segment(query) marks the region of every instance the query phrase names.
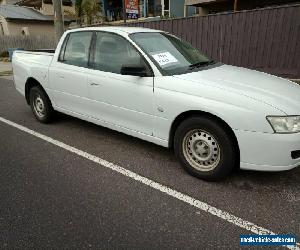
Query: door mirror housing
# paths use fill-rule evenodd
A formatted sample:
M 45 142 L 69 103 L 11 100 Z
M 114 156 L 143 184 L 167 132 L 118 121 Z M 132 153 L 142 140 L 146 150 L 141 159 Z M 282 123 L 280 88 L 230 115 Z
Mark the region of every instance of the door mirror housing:
M 121 69 L 121 74 L 124 75 L 128 75 L 144 77 L 148 76 L 146 67 L 142 65 L 123 65 Z

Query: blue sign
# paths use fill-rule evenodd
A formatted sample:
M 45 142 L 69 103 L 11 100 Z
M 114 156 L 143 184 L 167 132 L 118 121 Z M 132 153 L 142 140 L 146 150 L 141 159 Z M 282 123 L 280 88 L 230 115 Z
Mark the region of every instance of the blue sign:
M 293 235 L 240 235 L 240 245 L 243 246 L 296 246 L 296 237 Z

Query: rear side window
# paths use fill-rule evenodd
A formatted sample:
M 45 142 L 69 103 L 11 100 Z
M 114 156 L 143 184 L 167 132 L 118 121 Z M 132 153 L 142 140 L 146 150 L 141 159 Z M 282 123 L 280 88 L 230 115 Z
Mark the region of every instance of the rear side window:
M 90 48 L 93 32 L 76 32 L 74 33 L 70 33 L 66 44 L 63 49 L 62 54 L 60 57 L 60 61 L 67 64 L 83 67 L 88 67 L 89 55 Z

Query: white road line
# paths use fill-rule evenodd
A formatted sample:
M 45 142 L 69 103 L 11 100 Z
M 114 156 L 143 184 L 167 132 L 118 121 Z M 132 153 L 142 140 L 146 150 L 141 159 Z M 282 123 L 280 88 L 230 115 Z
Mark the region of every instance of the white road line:
M 0 121 L 4 123 L 20 130 L 64 149 L 68 151 L 76 154 L 87 159 L 112 170 L 146 185 L 170 196 L 184 202 L 201 210 L 217 217 L 235 225 L 243 229 L 245 229 L 255 234 L 270 234 L 274 235 L 275 233 L 269 230 L 231 214 L 194 198 L 184 194 L 152 180 L 142 176 L 134 172 L 112 163 L 93 155 L 76 148 L 32 130 L 28 128 L 8 120 L 4 118 L 0 117 Z M 287 248 L 296 250 L 300 250 L 300 245 L 298 242 L 296 246 L 286 246 Z

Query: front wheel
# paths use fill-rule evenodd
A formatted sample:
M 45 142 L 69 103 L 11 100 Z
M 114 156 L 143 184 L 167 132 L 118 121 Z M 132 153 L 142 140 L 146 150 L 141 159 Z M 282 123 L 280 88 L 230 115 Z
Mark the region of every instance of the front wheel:
M 199 178 L 211 181 L 218 180 L 226 176 L 231 173 L 235 165 L 236 155 L 235 145 L 231 135 L 229 133 L 219 121 L 206 117 L 191 117 L 180 124 L 175 133 L 174 144 L 174 150 L 177 157 L 185 169 L 191 174 Z

